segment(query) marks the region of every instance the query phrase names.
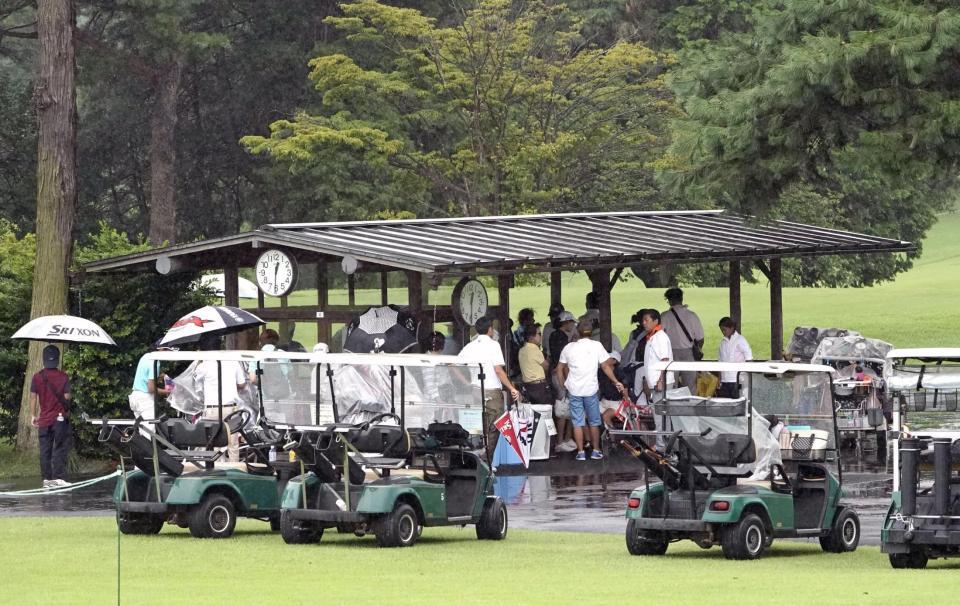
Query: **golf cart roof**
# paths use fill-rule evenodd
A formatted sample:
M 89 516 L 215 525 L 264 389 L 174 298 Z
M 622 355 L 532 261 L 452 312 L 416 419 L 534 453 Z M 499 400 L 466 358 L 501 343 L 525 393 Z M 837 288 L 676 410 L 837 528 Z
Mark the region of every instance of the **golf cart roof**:
M 960 348 L 898 348 L 888 352 L 886 356 L 887 360 L 904 359 L 951 359 L 960 361 Z
M 805 373 L 836 373 L 835 369 L 829 366 L 824 365 L 771 361 L 755 362 L 679 361 L 668 362 L 658 361 L 652 363 L 654 370 L 687 371 L 714 372 L 738 372 L 764 374 Z
M 313 353 L 247 350 L 234 350 L 230 351 L 156 351 L 147 353 L 147 359 L 161 361 L 238 361 L 242 362 L 277 361 L 295 361 L 319 364 L 385 366 L 409 366 L 424 367 L 447 366 L 470 366 L 476 364 L 453 356 L 417 354 Z

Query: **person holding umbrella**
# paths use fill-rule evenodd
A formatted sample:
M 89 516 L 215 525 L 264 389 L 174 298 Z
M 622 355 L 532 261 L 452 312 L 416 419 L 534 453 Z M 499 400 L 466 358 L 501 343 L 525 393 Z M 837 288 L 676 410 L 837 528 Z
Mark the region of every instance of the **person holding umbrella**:
M 49 344 L 41 351 L 43 368 L 31 377 L 30 402 L 33 426 L 38 428 L 41 470 L 44 488 L 70 486 L 64 479 L 67 455 L 73 443 L 72 429 L 69 420 L 71 393 L 69 377 L 59 369 L 60 351 L 55 345 Z M 99 345 L 116 346 L 115 341 L 105 330 L 94 322 L 74 315 L 44 315 L 33 319 L 18 329 L 10 338 L 33 341 L 82 343 Z
M 69 376 L 59 369 L 60 351 L 55 345 L 47 345 L 42 352 L 43 369 L 33 375 L 30 388 L 31 422 L 38 430 L 40 462 L 44 488 L 69 487 L 70 483 L 64 480 L 67 456 L 72 445 L 72 430 L 68 419 L 71 395 Z

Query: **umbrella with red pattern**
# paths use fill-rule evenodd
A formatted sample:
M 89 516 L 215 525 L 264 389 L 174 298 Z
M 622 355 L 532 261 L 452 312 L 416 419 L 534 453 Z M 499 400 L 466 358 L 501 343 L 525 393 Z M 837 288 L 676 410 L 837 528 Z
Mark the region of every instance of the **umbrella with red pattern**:
M 206 336 L 218 336 L 242 331 L 254 326 L 263 325 L 267 323 L 257 316 L 245 310 L 230 306 L 205 306 L 187 314 L 175 322 L 160 341 L 159 346 L 176 346 L 196 342 Z

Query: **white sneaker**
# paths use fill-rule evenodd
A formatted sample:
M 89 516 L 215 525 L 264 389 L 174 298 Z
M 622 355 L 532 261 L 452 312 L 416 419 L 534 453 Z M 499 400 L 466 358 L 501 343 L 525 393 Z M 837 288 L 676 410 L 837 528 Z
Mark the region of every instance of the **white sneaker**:
M 555 449 L 559 452 L 572 452 L 577 449 L 576 444 L 572 439 L 566 441 L 558 443 Z
M 56 479 L 51 481 L 51 486 L 57 488 L 68 487 L 72 485 L 71 483 L 66 481 L 62 479 Z

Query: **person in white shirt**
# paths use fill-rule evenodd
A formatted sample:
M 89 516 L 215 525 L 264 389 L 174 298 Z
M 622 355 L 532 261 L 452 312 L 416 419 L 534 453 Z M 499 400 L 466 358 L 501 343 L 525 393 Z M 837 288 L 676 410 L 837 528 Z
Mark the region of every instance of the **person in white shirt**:
M 493 337 L 494 333 L 492 319 L 482 316 L 475 324 L 477 336 L 460 351 L 457 357 L 464 361 L 478 363 L 484 372 L 483 389 L 483 421 L 488 459 L 491 459 L 499 437 L 499 432 L 494 425 L 495 420 L 501 416 L 505 410 L 504 399 L 504 387 L 509 392 L 514 401 L 519 401 L 520 395 L 507 376 L 503 352 L 499 344 Z M 471 382 L 476 388 L 481 388 L 478 367 L 471 367 Z
M 673 350 L 670 339 L 662 327 L 660 313 L 653 309 L 645 309 L 641 320 L 643 328 L 647 331 L 644 354 L 644 364 L 643 391 L 648 401 L 652 404 L 662 399 L 667 390 L 674 387 L 674 372 L 662 371 L 654 369 L 656 361 L 670 362 L 674 360 L 673 355 Z M 658 432 L 671 431 L 669 419 L 664 426 L 664 416 L 654 414 L 654 420 L 655 428 Z M 663 454 L 665 447 L 665 437 L 659 434 L 656 438 L 656 449 Z
M 584 449 L 584 427 L 589 424 L 590 437 L 593 450 L 590 459 L 599 460 L 603 458 L 599 440 L 601 421 L 599 406 L 599 393 L 598 370 L 602 370 L 622 395 L 625 389 L 615 376 L 613 371 L 614 361 L 603 346 L 590 338 L 593 331 L 593 322 L 585 321 L 578 325 L 579 339 L 565 346 L 561 352 L 556 370 L 558 377 L 562 382 L 569 396 L 571 416 L 574 428 L 574 438 L 577 448 L 576 461 L 586 461 L 586 455 Z
M 223 419 L 235 411 L 240 403 L 240 397 L 239 392 L 247 388 L 247 374 L 242 364 L 238 361 L 203 360 L 197 364 L 195 378 L 203 385 L 204 411 L 203 417 L 207 419 L 219 419 L 221 403 Z M 231 433 L 228 448 L 228 461 L 239 461 L 239 433 Z
M 679 288 L 674 287 L 667 290 L 664 295 L 668 302 L 670 308 L 661 313 L 661 324 L 664 331 L 669 338 L 673 349 L 673 359 L 677 361 L 693 361 L 702 359 L 702 349 L 705 338 L 703 327 L 699 317 L 683 303 L 683 291 Z M 685 371 L 680 373 L 680 384 L 689 388 L 692 394 L 696 392 L 696 371 Z
M 748 342 L 736 329 L 736 323 L 729 317 L 724 317 L 719 322 L 719 327 L 723 337 L 719 346 L 718 357 L 719 362 L 744 362 L 753 360 L 752 351 Z M 736 372 L 728 371 L 723 371 L 720 378 L 719 397 L 734 398 L 739 397 L 740 389 Z

